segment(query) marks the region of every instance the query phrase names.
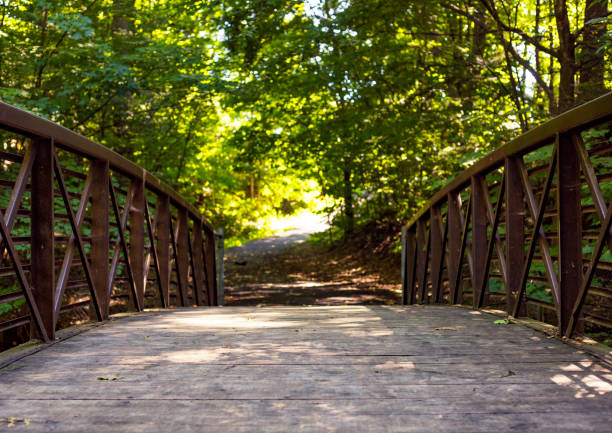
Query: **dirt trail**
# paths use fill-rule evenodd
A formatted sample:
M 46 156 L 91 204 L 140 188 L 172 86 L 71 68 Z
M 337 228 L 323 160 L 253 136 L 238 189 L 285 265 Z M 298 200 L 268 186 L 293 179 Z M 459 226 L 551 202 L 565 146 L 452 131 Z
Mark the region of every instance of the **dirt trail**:
M 304 213 L 297 216 L 287 219 L 283 225 L 285 229 L 282 233 L 271 237 L 255 240 L 238 247 L 231 248 L 225 251 L 226 258 L 231 262 L 251 260 L 255 258 L 260 258 L 267 255 L 277 255 L 292 246 L 303 243 L 310 235 L 327 230 L 328 226 L 320 216 L 310 213 Z
M 292 222 L 294 227 L 280 235 L 254 241 L 239 247 L 226 250 L 225 273 L 225 305 L 337 305 L 360 304 L 390 304 L 400 301 L 399 280 L 394 263 L 392 271 L 383 276 L 377 270 L 378 266 L 372 261 L 372 254 L 347 244 L 333 247 L 314 245 L 305 241 L 311 234 L 325 230 L 327 226 L 315 215 L 299 217 Z

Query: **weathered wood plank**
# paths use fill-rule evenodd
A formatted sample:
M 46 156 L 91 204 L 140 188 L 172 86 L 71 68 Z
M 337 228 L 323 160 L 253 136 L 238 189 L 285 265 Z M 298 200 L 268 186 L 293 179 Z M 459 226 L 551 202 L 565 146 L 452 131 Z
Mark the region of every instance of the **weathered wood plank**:
M 430 405 L 426 410 L 412 400 L 379 400 L 372 403 L 367 400 L 350 401 L 336 400 L 288 401 L 243 401 L 177 400 L 145 401 L 136 399 L 115 401 L 81 400 L 61 402 L 66 411 L 63 417 L 54 416 L 42 419 L 37 415 L 36 408 L 26 408 L 20 413 L 30 421 L 25 431 L 46 431 L 79 432 L 88 431 L 111 432 L 178 431 L 189 422 L 191 428 L 187 431 L 225 432 L 274 432 L 285 433 L 289 431 L 312 432 L 355 432 L 362 431 L 375 432 L 480 432 L 505 431 L 538 432 L 547 431 L 564 432 L 590 431 L 599 432 L 609 431 L 610 416 L 603 413 L 600 419 L 593 421 L 589 415 L 560 406 L 558 410 L 550 407 L 536 414 L 531 408 L 522 407 L 515 411 L 499 411 L 499 406 L 494 406 L 491 411 L 458 403 Z M 48 401 L 41 404 L 42 408 L 50 412 L 54 412 L 59 401 Z M 18 401 L 2 407 L 10 411 L 21 410 Z

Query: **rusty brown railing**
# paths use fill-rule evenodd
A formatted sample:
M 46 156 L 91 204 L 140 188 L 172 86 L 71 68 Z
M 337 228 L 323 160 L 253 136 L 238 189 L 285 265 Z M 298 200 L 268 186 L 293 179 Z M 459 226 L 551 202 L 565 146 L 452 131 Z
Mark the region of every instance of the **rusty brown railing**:
M 570 336 L 578 331 L 612 328 L 612 239 L 610 235 L 612 216 L 612 98 L 611 93 L 565 113 L 522 135 L 491 153 L 453 180 L 433 197 L 408 223 L 404 229 L 402 257 L 403 303 L 469 303 L 475 308 L 500 307 L 515 317 L 529 316 L 558 325 L 560 335 Z
M 46 341 L 53 340 L 59 327 L 90 318 L 105 321 L 111 312 L 129 309 L 140 311 L 146 307 L 217 305 L 214 236 L 213 229 L 193 206 L 153 175 L 109 149 L 52 122 L 0 102 L 0 129 L 4 130 L 0 172 L 1 211 L 0 216 L 1 247 L 0 282 L 0 335 L 5 340 L 17 340 L 28 335 Z

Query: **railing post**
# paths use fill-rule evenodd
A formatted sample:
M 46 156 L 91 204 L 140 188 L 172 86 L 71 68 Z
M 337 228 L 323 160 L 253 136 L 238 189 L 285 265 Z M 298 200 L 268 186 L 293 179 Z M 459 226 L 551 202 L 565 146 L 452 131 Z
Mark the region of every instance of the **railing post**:
M 156 227 L 156 235 L 157 241 L 156 245 L 158 256 L 160 273 L 161 287 L 166 306 L 170 305 L 169 293 L 170 279 L 170 219 L 169 196 L 160 193 L 157 197 L 157 201 L 155 210 L 156 216 L 155 218 L 157 222 Z
M 145 202 L 144 185 L 144 179 L 135 178 L 131 180 L 130 187 L 132 198 L 129 215 L 130 219 L 130 238 L 129 247 L 130 260 L 136 291 L 136 295 L 137 299 L 134 300 L 135 304 L 141 308 L 144 308 L 144 294 L 145 290 L 144 271 L 144 256 L 145 246 L 144 242 L 145 216 L 144 206 Z
M 194 217 L 193 222 L 193 227 L 192 232 L 193 236 L 191 246 L 193 270 L 194 293 L 198 292 L 196 297 L 198 301 L 197 305 L 208 305 L 207 297 L 204 296 L 206 283 L 204 278 L 203 259 L 201 246 L 203 241 L 202 230 L 202 223 L 200 219 Z
M 460 288 L 456 286 L 457 277 L 457 271 L 460 255 L 461 247 L 462 227 L 460 211 L 461 207 L 459 193 L 450 191 L 447 195 L 448 211 L 447 209 L 448 229 L 448 256 L 447 265 L 450 290 L 450 303 L 453 303 L 453 298 Z
M 182 207 L 178 207 L 177 212 L 177 237 L 176 241 L 177 249 L 177 261 L 176 265 L 177 277 L 179 284 L 179 288 L 182 292 L 182 298 L 184 302 L 184 306 L 189 305 L 188 299 L 189 293 L 188 286 L 188 272 L 189 268 L 188 245 L 188 217 L 187 210 Z M 195 296 L 193 300 L 195 303 Z
M 402 278 L 402 305 L 411 305 L 414 303 L 415 293 L 415 284 L 418 252 L 416 242 L 416 236 L 412 226 L 409 230 L 405 225 L 402 228 L 401 240 L 402 254 L 401 262 Z
M 440 272 L 442 268 L 441 266 L 444 255 L 443 246 L 443 233 L 441 211 L 439 206 L 432 206 L 430 213 L 430 225 L 431 247 L 431 263 L 430 268 L 431 274 L 433 303 L 439 303 L 439 289 L 442 277 Z
M 216 280 L 215 257 L 215 249 L 214 232 L 211 230 L 206 230 L 203 247 L 207 284 L 207 290 L 209 302 L 208 306 L 217 306 Z
M 506 255 L 508 274 L 507 272 L 506 303 L 506 310 L 508 314 L 512 314 L 514 306 L 514 300 L 521 287 L 521 270 L 523 269 L 525 261 L 525 219 L 526 211 L 524 201 L 524 195 L 521 178 L 521 170 L 516 158 L 523 158 L 520 156 L 505 157 L 506 193 Z M 523 317 L 526 313 L 526 303 L 522 301 L 519 315 Z
M 215 238 L 216 238 L 216 263 L 217 279 L 216 277 L 217 285 L 217 302 L 220 307 L 224 304 L 224 238 L 224 230 L 222 227 L 217 230 Z
M 484 199 L 484 194 L 489 192 L 484 190 L 482 179 L 478 176 L 471 177 L 472 199 L 472 245 L 473 267 L 473 277 L 471 282 L 473 289 L 473 307 L 477 309 L 478 297 L 480 288 L 485 277 L 485 267 L 487 259 L 488 244 L 487 239 L 487 212 L 486 203 Z M 488 306 L 488 288 L 486 288 L 483 294 L 483 299 L 481 305 Z
M 49 339 L 55 340 L 54 312 L 55 286 L 54 222 L 54 145 L 53 140 L 43 139 L 33 139 L 29 146 L 36 147 L 36 154 L 33 164 L 31 177 L 31 277 L 32 293 L 38 307 L 42 321 Z M 40 338 L 36 327 L 32 325 L 30 331 L 32 338 Z
M 415 289 L 416 275 L 418 252 L 416 242 L 416 236 L 413 225 L 406 233 L 406 286 L 403 290 L 403 301 L 404 305 L 413 305 L 415 298 Z
M 406 305 L 407 285 L 407 227 L 402 225 L 401 234 L 401 270 L 402 292 L 402 305 Z
M 109 185 L 109 165 L 108 161 L 97 160 L 92 162 L 90 170 L 93 172 L 89 175 L 95 180 L 91 187 L 91 250 L 90 257 L 92 278 L 93 280 L 103 319 L 108 319 L 109 313 L 110 301 L 107 290 L 109 279 L 109 253 L 110 245 L 109 232 L 110 204 Z M 91 313 L 90 317 L 95 317 Z
M 558 182 L 557 195 L 558 218 L 559 258 L 559 273 L 560 277 L 559 292 L 559 328 L 561 336 L 566 331 L 571 315 L 582 281 L 583 273 L 582 250 L 582 221 L 580 168 L 578 155 L 573 144 L 571 134 L 559 134 L 559 142 L 557 156 L 557 178 Z
M 431 237 L 427 230 L 427 224 L 425 219 L 419 219 L 416 224 L 417 226 L 417 251 L 418 256 L 417 265 L 417 272 L 419 287 L 419 304 L 424 304 L 427 298 L 428 264 Z M 426 219 L 426 216 L 422 217 Z

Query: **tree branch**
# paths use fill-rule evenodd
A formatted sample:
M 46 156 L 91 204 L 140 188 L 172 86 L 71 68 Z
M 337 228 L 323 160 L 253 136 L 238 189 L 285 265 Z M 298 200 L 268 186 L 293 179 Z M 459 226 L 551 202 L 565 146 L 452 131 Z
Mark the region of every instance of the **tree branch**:
M 479 0 L 482 5 L 487 9 L 494 20 L 503 30 L 516 34 L 521 37 L 524 41 L 529 43 L 540 50 L 554 57 L 559 57 L 558 50 L 542 45 L 539 40 L 526 33 L 522 30 L 514 26 L 511 26 L 502 21 L 495 7 L 494 3 L 490 2 L 490 0 Z
M 522 66 L 529 71 L 539 85 L 552 103 L 556 105 L 553 91 L 546 83 L 541 76 L 526 59 L 523 58 L 515 49 L 510 42 L 505 39 L 502 32 L 504 26 L 501 26 L 497 32 L 499 40 L 512 57 Z M 466 17 L 489 31 L 493 31 L 488 24 L 474 15 L 451 4 L 446 5 L 452 10 L 461 15 Z M 558 58 L 558 54 L 556 50 L 551 51 L 548 47 L 544 47 L 539 42 L 536 46 L 543 51 L 549 53 L 553 57 Z M 479 0 L 483 2 L 487 0 Z
M 50 51 L 46 53 L 45 58 L 39 69 L 38 73 L 37 86 L 35 87 L 40 87 L 42 83 L 42 77 L 44 70 L 48 65 L 51 58 L 57 51 L 59 47 L 68 35 L 69 30 L 65 30 L 57 41 L 54 46 Z M 99 0 L 92 0 L 85 8 L 82 13 L 86 12 Z
M 519 35 L 524 41 L 529 43 L 540 50 L 554 57 L 558 58 L 559 54 L 557 50 L 543 45 L 535 38 L 525 33 L 525 32 L 518 28 L 508 25 L 502 21 L 498 14 L 496 9 L 489 4 L 487 0 L 478 0 L 483 4 L 498 26 L 504 30 Z M 481 20 L 476 17 L 475 15 L 463 10 L 452 4 L 446 4 L 446 7 L 457 13 L 490 30 L 490 26 L 489 26 Z

